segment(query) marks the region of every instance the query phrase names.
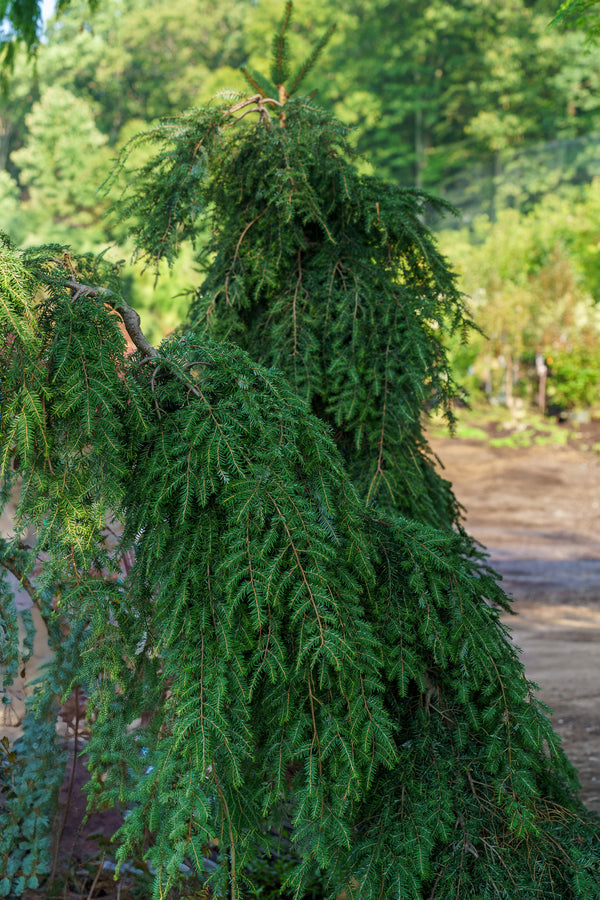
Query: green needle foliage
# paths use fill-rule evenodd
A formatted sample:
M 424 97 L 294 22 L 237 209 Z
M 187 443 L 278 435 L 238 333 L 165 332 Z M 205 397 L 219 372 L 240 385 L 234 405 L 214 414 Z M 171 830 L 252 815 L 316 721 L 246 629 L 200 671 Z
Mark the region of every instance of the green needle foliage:
M 303 97 L 289 97 L 283 85 L 273 86 L 270 97 L 260 93 L 228 106 L 214 106 L 165 123 L 132 142 L 158 144 L 158 152 L 136 175 L 120 204 L 121 215 L 135 218 L 138 251 L 149 261 L 174 260 L 181 240 L 191 239 L 208 226 L 213 236 L 199 256 L 207 275 L 193 300 L 189 321 L 196 330 L 217 340 L 234 340 L 264 365 L 278 367 L 315 413 L 329 424 L 354 484 L 368 504 L 447 528 L 457 521 L 459 515 L 448 485 L 435 470 L 422 428 L 423 410 L 440 408 L 452 423 L 452 404 L 457 395 L 443 345 L 446 332 L 466 331 L 470 324 L 453 275 L 423 221 L 426 213 L 446 211 L 448 206 L 421 192 L 397 187 L 357 173 L 346 138 L 346 129 Z M 288 7 L 279 38 L 275 42 L 274 80 L 283 74 Z
M 489 898 L 600 898 L 600 827 L 577 799 L 577 781 L 499 618 L 509 601 L 457 521 L 456 501 L 434 468 L 421 429 L 422 408 L 438 405 L 450 415 L 454 394 L 442 342 L 445 329 L 469 324 L 454 279 L 422 221 L 432 198 L 358 175 L 340 125 L 282 85 L 275 96 L 261 93 L 189 113 L 139 138 L 159 144 L 157 153 L 132 179 L 121 203 L 142 256 L 172 260 L 182 239 L 196 240 L 209 221 L 213 237 L 204 252 L 206 279 L 194 295 L 188 327 L 154 348 L 145 339 L 136 313 L 125 303 L 118 271 L 101 258 L 77 257 L 59 246 L 21 252 L 5 244 L 0 249 L 0 364 L 4 400 L 0 454 L 4 477 L 22 476 L 20 522 L 34 527 L 38 540 L 26 558 L 21 544 L 5 542 L 0 549 L 6 567 L 38 560 L 42 570 L 33 593 L 62 642 L 21 747 L 0 772 L 15 801 L 0 808 L 3 825 L 27 790 L 27 766 L 39 748 L 32 737 L 54 700 L 78 682 L 88 695 L 92 800 L 126 809 L 116 840 L 121 862 L 144 855 L 155 874 L 153 897 L 164 898 L 187 866 L 207 875 L 210 849 L 219 846 L 219 864 L 211 876 L 214 897 L 251 897 L 257 859 L 272 845 L 267 832 L 289 817 L 297 862 L 281 895 L 300 897 L 320 879 L 323 896 L 394 900 Z M 10 854 L 31 847 L 31 803 L 2 833 L 4 860 L 18 859 L 0 882 L 0 896 L 23 894 L 26 880 L 47 872 L 47 845 L 36 844 L 25 861 Z M 289 9 L 275 47 L 275 73 L 282 74 Z M 10 610 L 10 591 L 3 587 L 2 609 Z M 49 764 L 36 779 L 56 777 Z M 137 348 L 127 353 L 124 328 Z M 10 618 L 5 644 L 15 644 Z

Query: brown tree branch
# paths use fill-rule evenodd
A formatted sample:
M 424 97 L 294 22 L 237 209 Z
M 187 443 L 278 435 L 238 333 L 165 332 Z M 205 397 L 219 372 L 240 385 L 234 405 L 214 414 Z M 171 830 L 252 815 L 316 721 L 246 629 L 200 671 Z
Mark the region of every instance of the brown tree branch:
M 105 287 L 82 284 L 73 277 L 66 282 L 66 286 L 71 289 L 73 302 L 83 296 L 92 297 L 106 303 L 120 315 L 126 330 L 133 343 L 144 356 L 142 364 L 156 360 L 158 362 L 151 376 L 151 386 L 153 393 L 155 389 L 155 379 L 162 365 L 171 369 L 171 373 L 196 397 L 201 397 L 201 393 L 194 382 L 176 369 L 170 360 L 162 358 L 159 352 L 147 339 L 141 329 L 141 321 L 138 312 L 128 305 L 121 297 Z M 193 365 L 211 365 L 207 362 L 193 362 L 183 367 L 188 368 Z
M 28 577 L 24 575 L 22 571 L 15 561 L 15 557 L 11 556 L 5 556 L 0 558 L 0 564 L 16 578 L 19 584 L 29 595 L 33 603 L 39 608 L 42 604 L 38 593 L 35 587 Z
M 95 297 L 111 306 L 120 316 L 128 334 L 137 349 L 148 358 L 159 356 L 158 350 L 147 340 L 141 329 L 141 321 L 138 313 L 120 297 L 108 289 L 101 286 L 97 287 L 82 284 L 71 278 L 65 283 L 72 291 L 72 299 L 76 300 L 83 296 Z

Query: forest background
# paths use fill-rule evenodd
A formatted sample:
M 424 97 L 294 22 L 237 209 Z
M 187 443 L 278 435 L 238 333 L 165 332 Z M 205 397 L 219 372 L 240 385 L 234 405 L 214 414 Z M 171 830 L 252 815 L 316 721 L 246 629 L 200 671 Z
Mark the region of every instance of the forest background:
M 458 272 L 474 316 L 485 334 L 451 349 L 457 377 L 470 388 L 471 398 L 505 403 L 536 403 L 540 361 L 548 366 L 547 401 L 550 412 L 587 408 L 598 404 L 600 348 L 600 47 L 589 44 L 585 32 L 548 27 L 557 6 L 552 0 L 302 0 L 293 29 L 300 56 L 311 35 L 336 22 L 338 27 L 326 52 L 310 74 L 306 87 L 318 90 L 317 102 L 349 125 L 364 169 L 406 186 L 423 187 L 455 204 L 459 216 L 432 222 L 443 250 Z M 280 0 L 106 0 L 91 16 L 86 0 L 75 0 L 59 19 L 50 19 L 34 63 L 23 54 L 17 57 L 8 92 L 0 101 L 0 223 L 16 245 L 67 242 L 76 250 L 109 250 L 110 258 L 127 260 L 132 304 L 142 312 L 150 337 L 155 340 L 178 325 L 188 305 L 190 285 L 198 282 L 192 250 L 185 250 L 170 273 L 164 272 L 155 290 L 153 271 L 134 276 L 124 231 L 106 215 L 112 199 L 100 188 L 118 152 L 132 136 L 158 119 L 207 102 L 217 93 L 243 87 L 241 68 L 263 70 L 271 52 L 270 37 L 283 9 Z

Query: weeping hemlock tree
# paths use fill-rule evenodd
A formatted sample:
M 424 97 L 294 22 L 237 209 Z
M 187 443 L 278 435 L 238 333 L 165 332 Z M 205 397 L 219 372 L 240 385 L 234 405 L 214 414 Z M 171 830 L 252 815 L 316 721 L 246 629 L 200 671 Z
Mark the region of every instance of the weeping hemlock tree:
M 118 271 L 102 259 L 75 257 L 59 246 L 20 252 L 5 243 L 0 250 L 3 404 L 1 462 L 6 483 L 22 476 L 20 521 L 36 528 L 37 544 L 28 551 L 19 538 L 0 547 L 4 566 L 22 574 L 37 559 L 40 571 L 31 592 L 45 612 L 58 652 L 17 744 L 1 769 L 0 896 L 20 895 L 48 873 L 55 785 L 53 703 L 74 682 L 87 691 L 93 799 L 128 810 L 117 838 L 119 860 L 146 855 L 156 873 L 154 896 L 164 897 L 185 864 L 201 873 L 216 841 L 220 860 L 211 880 L 216 896 L 247 896 L 260 849 L 289 816 L 298 863 L 289 874 L 291 895 L 320 879 L 324 895 L 362 898 L 600 898 L 600 828 L 577 800 L 577 780 L 498 618 L 508 601 L 461 526 L 450 487 L 436 472 L 420 427 L 424 408 L 442 407 L 450 418 L 454 390 L 442 342 L 445 330 L 469 325 L 453 277 L 422 222 L 432 198 L 358 175 L 341 126 L 296 92 L 311 60 L 290 78 L 285 67 L 288 11 L 274 48 L 273 85 L 249 71 L 252 93 L 169 121 L 137 140 L 157 146 L 151 161 L 131 177 L 121 205 L 142 256 L 173 260 L 181 241 L 212 234 L 201 256 L 207 276 L 192 298 L 189 326 L 154 349 L 123 294 Z M 2 651 L 6 681 L 18 668 L 13 598 L 2 585 Z M 43 801 L 31 796 L 31 785 L 44 786 Z M 137 349 L 127 353 L 124 329 Z
M 423 409 L 440 407 L 451 421 L 455 391 L 442 340 L 445 329 L 468 328 L 464 306 L 453 276 L 423 222 L 424 213 L 447 209 L 443 203 L 414 190 L 407 190 L 358 175 L 342 125 L 293 92 L 304 71 L 289 80 L 284 50 L 276 41 L 273 85 L 254 72 L 246 74 L 256 94 L 227 107 L 209 108 L 160 126 L 132 143 L 157 142 L 161 151 L 136 177 L 121 209 L 134 225 L 139 250 L 149 261 L 174 260 L 181 239 L 194 238 L 208 223 L 211 236 L 199 256 L 207 275 L 193 299 L 189 321 L 197 334 L 220 341 L 233 340 L 262 364 L 282 371 L 295 391 L 330 428 L 351 480 L 367 504 L 444 528 L 457 522 L 457 508 L 449 486 L 434 469 L 422 431 Z

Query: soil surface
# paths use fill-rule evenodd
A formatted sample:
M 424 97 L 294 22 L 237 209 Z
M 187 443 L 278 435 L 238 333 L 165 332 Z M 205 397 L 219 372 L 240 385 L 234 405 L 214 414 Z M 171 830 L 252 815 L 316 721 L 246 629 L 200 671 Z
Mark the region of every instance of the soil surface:
M 468 532 L 487 547 L 492 564 L 503 577 L 505 590 L 513 597 L 515 615 L 507 618 L 516 645 L 520 648 L 528 677 L 539 686 L 539 697 L 553 709 L 553 725 L 561 736 L 565 750 L 579 772 L 582 787 L 581 796 L 586 805 L 600 813 L 600 456 L 570 447 L 534 446 L 527 448 L 494 447 L 484 443 L 447 438 L 432 440 L 432 447 L 444 465 L 444 474 L 465 510 L 465 522 Z

